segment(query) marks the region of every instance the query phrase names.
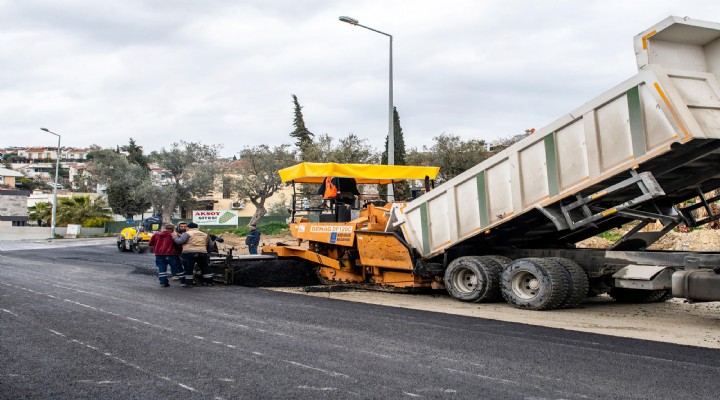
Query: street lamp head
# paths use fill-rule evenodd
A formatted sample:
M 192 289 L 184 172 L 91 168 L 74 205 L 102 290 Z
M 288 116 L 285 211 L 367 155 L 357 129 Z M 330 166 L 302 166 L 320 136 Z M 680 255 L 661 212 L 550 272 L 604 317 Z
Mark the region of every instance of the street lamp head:
M 358 25 L 359 21 L 356 19 L 346 16 L 340 16 L 339 19 L 340 21 L 348 23 L 354 25 Z
M 47 132 L 50 132 L 48 128 L 41 127 L 40 129 Z

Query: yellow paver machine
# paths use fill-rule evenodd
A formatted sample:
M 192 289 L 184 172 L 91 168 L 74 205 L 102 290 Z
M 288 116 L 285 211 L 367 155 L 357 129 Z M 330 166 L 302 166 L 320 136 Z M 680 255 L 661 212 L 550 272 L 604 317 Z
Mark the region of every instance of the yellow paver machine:
M 386 185 L 408 180 L 424 182 L 424 190 L 429 190 L 439 171 L 438 167 L 373 165 L 364 164 L 302 163 L 279 171 L 282 181 L 293 184 L 293 206 L 290 227 L 293 237 L 297 239 L 297 245 L 271 245 L 262 247 L 262 253 L 284 259 L 292 258 L 303 259 L 315 264 L 321 282 L 327 284 L 339 284 L 389 290 L 423 288 L 442 286 L 432 278 L 438 273 L 423 273 L 422 269 L 429 266 L 416 262 L 412 249 L 394 227 L 391 211 L 393 207 L 402 207 L 407 203 L 381 200 L 377 194 L 360 194 L 355 197 L 352 193 L 359 193 L 355 185 L 373 184 Z M 299 193 L 295 189 L 298 184 L 322 184 L 336 177 L 338 197 L 325 199 L 322 193 L 316 195 Z M 313 222 L 309 217 L 315 213 L 319 221 Z

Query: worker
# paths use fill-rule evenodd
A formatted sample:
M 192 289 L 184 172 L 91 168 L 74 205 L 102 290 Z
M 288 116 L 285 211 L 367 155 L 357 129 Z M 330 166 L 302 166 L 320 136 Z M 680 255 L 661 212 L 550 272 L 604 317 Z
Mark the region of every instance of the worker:
M 259 244 L 261 235 L 260 231 L 258 231 L 255 223 L 249 224 L 250 231 L 246 239 L 245 244 L 248 245 L 249 254 L 253 255 L 257 255 L 257 248 Z
M 185 284 L 185 280 L 179 258 L 179 253 L 172 236 L 175 226 L 171 224 L 165 224 L 164 230 L 154 233 L 149 242 L 149 246 L 152 247 L 155 255 L 155 263 L 158 270 L 158 274 L 159 282 L 161 287 L 170 287 L 168 275 L 178 277 L 180 281 L 181 286 Z M 167 273 L 168 264 L 170 267 L 170 274 Z
M 326 177 L 318 189 L 317 194 L 322 195 L 324 199 L 336 199 L 338 192 L 338 187 L 339 183 L 338 178 L 334 177 Z
M 326 177 L 316 193 L 322 195 L 324 199 L 330 199 L 339 202 L 351 205 L 354 205 L 356 195 L 360 195 L 357 185 L 356 180 L 353 178 Z
M 355 178 L 339 178 L 338 181 L 339 185 L 338 186 L 339 193 L 338 194 L 338 201 L 349 205 L 354 206 L 355 204 L 355 197 L 360 195 Z
M 177 225 L 175 232 L 179 235 L 186 232 L 187 230 L 187 222 L 183 221 L 179 221 Z M 177 249 L 179 254 L 182 252 L 182 245 L 176 244 Z M 182 267 L 184 271 L 184 265 L 182 257 L 179 257 L 181 269 Z M 172 278 L 175 279 L 177 278 Z
M 176 231 L 179 234 L 185 233 L 187 230 L 187 223 L 183 221 L 182 221 L 178 223 Z
M 211 252 L 213 253 L 217 253 L 219 252 L 218 243 L 223 243 L 224 239 L 222 237 L 212 234 L 208 234 L 211 244 Z
M 185 273 L 185 285 L 181 284 L 181 287 L 191 287 L 194 283 L 194 268 L 196 264 L 200 270 L 203 280 L 199 283 L 210 286 L 214 285 L 213 279 L 213 275 L 209 268 L 207 255 L 211 250 L 209 236 L 198 229 L 198 225 L 193 222 L 187 223 L 187 231 L 181 234 L 173 233 L 173 238 L 175 243 L 182 245 L 182 256 Z

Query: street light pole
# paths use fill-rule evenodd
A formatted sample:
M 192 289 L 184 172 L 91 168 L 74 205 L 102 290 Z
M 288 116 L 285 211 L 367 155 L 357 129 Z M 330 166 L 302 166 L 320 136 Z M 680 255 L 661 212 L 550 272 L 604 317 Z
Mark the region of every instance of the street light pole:
M 51 239 L 55 238 L 56 221 L 57 199 L 58 182 L 59 174 L 59 166 L 61 153 L 60 148 L 61 135 L 53 132 L 46 128 L 39 128 L 44 131 L 52 134 L 58 137 L 57 153 L 56 158 L 55 183 L 54 185 L 53 196 L 52 214 L 51 221 Z
M 393 106 L 393 38 L 390 34 L 359 24 L 359 20 L 345 16 L 340 16 L 339 20 L 353 25 L 362 27 L 369 30 L 379 33 L 388 37 L 389 39 L 389 113 L 388 142 L 388 146 L 387 150 L 388 154 L 388 165 L 394 165 L 394 138 L 395 134 L 394 129 Z M 394 199 L 394 193 L 393 182 L 388 187 L 388 199 Z

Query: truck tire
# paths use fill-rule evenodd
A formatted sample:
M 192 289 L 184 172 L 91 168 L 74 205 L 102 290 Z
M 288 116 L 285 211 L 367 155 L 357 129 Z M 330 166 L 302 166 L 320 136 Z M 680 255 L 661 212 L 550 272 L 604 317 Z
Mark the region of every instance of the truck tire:
M 492 271 L 493 267 L 489 267 L 482 262 L 479 257 L 471 256 L 457 258 L 450 263 L 444 274 L 444 283 L 449 294 L 454 298 L 462 301 L 471 302 L 482 302 L 497 296 L 498 284 L 495 275 Z
M 641 303 L 664 302 L 672 297 L 671 291 L 669 289 L 649 290 L 636 289 L 618 288 L 614 287 L 609 291 L 609 295 L 619 303 Z
M 125 245 L 124 240 L 119 240 L 121 241 L 117 241 L 117 247 L 120 252 L 125 252 Z
M 569 259 L 558 257 L 551 257 L 546 259 L 561 266 L 566 272 L 566 285 L 568 289 L 568 293 L 566 298 L 558 308 L 573 308 L 580 304 L 587 295 L 589 288 L 589 279 L 584 269 L 574 261 Z
M 513 261 L 504 270 L 501 279 L 501 287 L 502 295 L 508 303 L 517 308 L 536 310 L 547 310 L 559 307 L 567 297 L 566 274 L 563 268 L 556 263 L 547 260 L 536 258 L 526 258 Z
M 500 282 L 502 273 L 505 267 L 512 260 L 499 256 L 478 256 L 478 260 L 484 268 L 486 273 L 489 277 L 488 281 L 492 283 L 482 301 L 485 302 L 494 302 L 499 301 L 502 297 L 500 289 Z
M 491 260 L 495 262 L 500 265 L 503 270 L 506 266 L 512 262 L 513 261 L 509 258 L 504 256 L 492 255 L 488 255 L 490 256 L 482 256 L 483 259 Z
M 131 245 L 132 251 L 137 254 L 140 254 L 144 252 L 144 249 L 138 244 L 135 243 Z

